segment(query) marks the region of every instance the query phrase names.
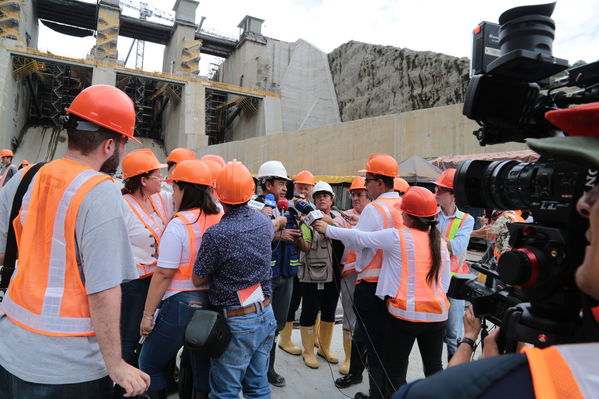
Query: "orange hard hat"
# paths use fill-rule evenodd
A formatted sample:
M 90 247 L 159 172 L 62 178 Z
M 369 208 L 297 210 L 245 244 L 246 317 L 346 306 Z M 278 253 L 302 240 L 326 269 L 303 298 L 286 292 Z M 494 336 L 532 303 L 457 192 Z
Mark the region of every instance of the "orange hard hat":
M 156 169 L 167 168 L 167 164 L 161 164 L 151 149 L 138 149 L 129 153 L 123 158 L 122 163 L 123 177 L 126 179 L 146 173 Z
M 365 178 L 360 176 L 356 177 L 355 177 L 350 186 L 348 190 L 349 191 L 351 192 L 355 190 L 366 190 L 365 183 Z
M 22 160 L 21 165 L 26 166 L 30 165 L 28 164 L 30 163 L 26 160 Z
M 302 170 L 295 176 L 294 183 L 305 184 L 312 185 L 313 187 L 316 183 L 315 179 L 312 173 L 306 170 Z
M 250 200 L 255 191 L 255 183 L 249 170 L 240 162 L 233 160 L 227 164 L 220 173 L 216 180 L 215 190 L 219 199 L 222 203 L 231 205 L 242 204 Z
M 217 162 L 221 167 L 225 167 L 226 165 L 226 163 L 224 159 L 220 155 L 210 154 L 206 154 L 200 158 L 200 161 L 206 161 L 208 160 Z
M 454 177 L 457 169 L 451 168 L 442 172 L 442 173 L 437 179 L 434 184 L 438 185 L 437 186 L 453 190 L 454 186 Z
M 216 161 L 209 159 L 207 160 L 202 160 L 201 162 L 208 166 L 211 171 L 213 179 L 214 184 L 217 178 L 219 173 L 224 169 L 224 166 L 222 166 Z
M 437 215 L 438 211 L 437 203 L 434 194 L 429 190 L 423 187 L 414 186 L 409 188 L 403 197 L 400 208 L 402 211 L 413 216 L 420 217 L 431 217 Z
M 188 160 L 196 160 L 196 154 L 192 150 L 185 148 L 176 148 L 171 151 L 166 159 L 167 162 L 173 162 L 177 164 L 183 161 Z
M 79 93 L 72 102 L 69 108 L 66 108 L 67 114 L 73 114 L 87 121 L 116 132 L 138 143 L 141 143 L 134 137 L 135 121 L 135 107 L 133 102 L 129 96 L 119 89 L 113 86 L 107 85 L 95 85 L 87 88 Z
M 0 157 L 8 157 L 6 156 L 14 157 L 14 154 L 11 150 L 7 149 L 3 149 L 1 150 L 0 151 Z
M 209 167 L 204 163 L 198 160 L 184 160 L 176 165 L 169 178 L 164 181 L 169 182 L 184 182 L 208 186 L 213 186 L 213 182 L 212 173 Z
M 392 156 L 385 154 L 371 154 L 366 164 L 365 169 L 357 171 L 360 173 L 369 173 L 386 176 L 392 177 L 396 177 L 398 174 L 398 165 L 396 160 Z
M 402 178 L 398 177 L 397 176 L 394 180 L 394 191 L 397 191 L 403 193 L 407 192 L 407 191 L 410 187 L 408 182 Z

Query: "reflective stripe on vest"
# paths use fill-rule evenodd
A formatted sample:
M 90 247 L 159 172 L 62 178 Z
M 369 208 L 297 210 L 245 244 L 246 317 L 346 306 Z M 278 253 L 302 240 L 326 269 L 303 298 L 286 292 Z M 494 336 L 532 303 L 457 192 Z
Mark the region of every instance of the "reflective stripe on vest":
M 196 257 L 201 243 L 203 233 L 211 226 L 219 222 L 222 215 L 222 213 L 211 215 L 207 215 L 197 209 L 187 211 L 183 211 L 176 213 L 174 217 L 180 219 L 183 223 L 187 232 L 189 247 L 189 261 L 186 263 L 181 263 L 174 275 L 167 289 L 170 291 L 190 291 L 207 290 L 210 284 L 205 284 L 196 288 L 192 281 L 192 275 Z
M 157 223 L 153 216 L 146 211 L 136 198 L 129 194 L 127 194 L 122 197 L 132 210 L 140 222 L 141 222 L 154 238 L 157 245 L 159 245 L 161 236 L 164 229 L 165 225 L 161 223 Z M 154 263 L 136 265 L 137 270 L 140 278 L 148 276 L 154 272 L 156 267 L 157 261 L 152 262 Z M 151 203 L 155 212 L 159 215 L 161 221 L 164 221 L 160 215 L 158 208 L 152 199 L 150 198 Z
M 599 343 L 588 343 L 584 344 L 558 345 L 543 349 L 528 347 L 523 350 L 527 357 L 532 377 L 535 394 L 536 398 L 551 399 L 577 399 L 597 397 L 599 390 L 599 372 L 597 366 L 597 356 L 599 349 Z
M 89 190 L 110 177 L 70 160 L 60 159 L 43 166 L 34 178 L 24 197 L 20 215 L 14 221 L 19 251 L 18 265 L 1 306 L 9 318 L 17 324 L 31 331 L 48 335 L 71 336 L 86 336 L 95 335 L 89 312 L 88 297 L 81 279 L 76 254 L 75 229 L 77 214 L 80 205 Z M 36 212 L 27 212 L 31 206 Z
M 5 185 L 7 176 L 9 171 L 11 168 L 15 168 L 14 165 L 10 164 L 9 164 L 2 173 L 2 174 L 0 177 L 0 187 L 2 187 Z
M 380 198 L 370 203 L 378 210 L 383 219 L 383 229 L 392 227 L 399 228 L 403 227 L 403 224 L 399 207 L 401 203 L 401 198 Z M 378 249 L 369 264 L 358 273 L 356 283 L 357 285 L 363 280 L 370 282 L 378 282 L 382 261 L 383 250 Z
M 348 275 L 350 273 L 355 272 L 355 263 L 357 259 L 357 255 L 355 251 L 351 250 L 347 250 L 347 255 L 345 259 L 344 259 L 342 271 L 342 276 Z M 345 212 L 348 215 L 357 215 L 353 208 Z M 354 226 L 349 225 L 350 230 Z
M 467 218 L 468 214 L 458 210 L 457 212 L 457 216 L 452 219 L 448 224 L 445 233 L 444 231 L 444 236 L 450 240 L 454 238 L 460 228 L 465 220 Z M 458 256 L 450 254 L 450 263 L 451 267 L 450 274 L 452 275 L 461 274 L 465 274 L 469 273 L 469 269 L 466 263 L 464 261 L 461 266 L 458 263 Z
M 408 228 L 399 229 L 401 252 L 401 260 L 400 284 L 395 298 L 387 300 L 387 308 L 390 314 L 401 319 L 417 322 L 439 322 L 447 320 L 449 304 L 441 286 L 438 277 L 431 288 L 426 281 L 426 274 L 422 270 L 428 270 L 432 262 L 429 246 L 428 233 Z M 416 256 L 415 244 L 428 253 Z M 414 241 L 413 232 L 418 234 L 418 240 Z M 442 269 L 438 274 L 441 275 Z
M 165 226 L 166 226 L 173 216 L 174 210 L 173 212 L 174 204 L 172 203 L 172 199 L 166 192 L 162 191 L 152 195 L 150 199 L 154 208 L 158 214 Z

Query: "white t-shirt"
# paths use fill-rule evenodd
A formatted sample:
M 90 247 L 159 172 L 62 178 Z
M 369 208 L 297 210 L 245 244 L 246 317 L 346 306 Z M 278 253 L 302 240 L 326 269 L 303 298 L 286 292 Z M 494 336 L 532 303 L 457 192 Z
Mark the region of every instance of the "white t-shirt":
M 23 380 L 43 384 L 64 384 L 84 382 L 103 378 L 108 374 L 95 336 L 81 337 L 66 337 L 45 335 L 33 332 L 19 326 L 5 316 L 0 307 L 0 364 L 11 373 Z M 122 196 L 117 186 L 112 181 L 104 181 L 91 189 L 82 201 L 76 220 L 76 241 L 80 256 L 79 261 L 85 289 L 88 294 L 94 294 L 120 285 L 122 281 L 137 278 L 137 273 L 131 266 L 134 262 L 122 210 Z M 5 249 L 9 217 L 13 199 L 20 181 L 21 170 L 0 192 L 0 248 Z

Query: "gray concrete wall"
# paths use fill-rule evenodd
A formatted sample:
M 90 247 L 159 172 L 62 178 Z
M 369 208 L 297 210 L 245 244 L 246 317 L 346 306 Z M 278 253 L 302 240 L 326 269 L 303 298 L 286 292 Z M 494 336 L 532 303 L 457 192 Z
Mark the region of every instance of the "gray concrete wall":
M 189 82 L 184 85 L 181 102 L 177 104 L 170 100 L 164 112 L 163 117 L 164 144 L 168 152 L 177 147 L 183 147 L 194 148 L 208 145 L 208 136 L 205 135 L 205 86 L 199 83 Z
M 29 94 L 26 83 L 23 79 L 17 82 L 12 75 L 12 57 L 7 49 L 0 47 L 0 86 L 3 90 L 0 90 L 0 148 L 5 148 L 14 149 L 11 143 L 19 138 L 24 128 L 27 118 L 29 102 Z
M 254 138 L 196 149 L 198 156 L 209 153 L 222 155 L 226 160 L 239 159 L 254 173 L 263 162 L 275 159 L 283 162 L 288 171 L 297 171 L 308 168 L 316 175 L 336 175 L 340 176 L 357 175 L 357 170 L 362 169 L 370 153 L 388 153 L 401 161 L 415 154 L 430 158 L 446 155 L 453 155 L 518 150 L 527 148 L 524 144 L 510 143 L 484 147 L 480 147 L 472 132 L 479 126 L 462 115 L 462 104 L 453 105 L 370 118 L 321 127 Z

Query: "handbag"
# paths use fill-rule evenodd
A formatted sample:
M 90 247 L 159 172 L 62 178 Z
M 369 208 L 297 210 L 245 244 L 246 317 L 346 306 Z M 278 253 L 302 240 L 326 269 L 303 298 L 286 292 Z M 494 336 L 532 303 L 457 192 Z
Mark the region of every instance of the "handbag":
M 218 358 L 225 352 L 232 337 L 230 330 L 223 315 L 218 312 L 207 309 L 196 309 L 191 319 L 185 328 L 184 341 L 185 346 L 193 352 L 202 355 L 214 358 Z

